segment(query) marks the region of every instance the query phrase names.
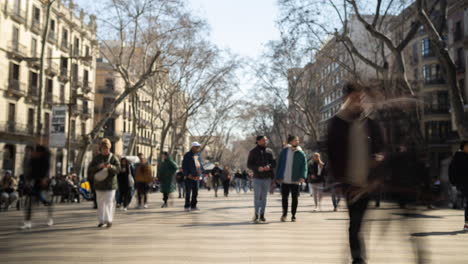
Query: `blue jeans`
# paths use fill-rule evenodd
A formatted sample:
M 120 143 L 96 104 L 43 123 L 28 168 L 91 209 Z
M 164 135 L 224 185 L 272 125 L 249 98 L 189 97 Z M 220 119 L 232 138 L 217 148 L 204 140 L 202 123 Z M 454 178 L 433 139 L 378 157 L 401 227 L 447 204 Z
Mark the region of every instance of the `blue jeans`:
M 237 193 L 240 193 L 241 189 L 242 187 L 243 189 L 245 194 L 248 191 L 247 180 L 240 178 L 235 178 L 236 188 Z
M 267 202 L 267 196 L 270 189 L 271 181 L 271 179 L 253 179 L 254 195 L 254 200 L 255 214 L 258 215 L 264 215 Z
M 197 201 L 199 185 L 199 181 L 194 180 L 190 179 L 186 179 L 185 182 L 186 186 L 185 191 L 186 191 L 185 200 L 185 208 L 191 208 L 193 209 L 197 207 Z
M 335 209 L 337 208 L 339 203 L 341 199 L 341 195 L 339 189 L 338 191 L 337 187 L 333 186 L 332 188 L 331 186 L 331 195 L 333 206 Z

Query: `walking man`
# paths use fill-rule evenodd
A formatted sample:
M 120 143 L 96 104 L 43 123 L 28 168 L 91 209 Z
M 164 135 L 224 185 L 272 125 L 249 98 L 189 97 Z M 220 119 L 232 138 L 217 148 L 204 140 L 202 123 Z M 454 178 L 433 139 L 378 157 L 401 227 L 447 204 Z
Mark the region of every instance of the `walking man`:
M 458 190 L 460 190 L 464 197 L 465 203 L 465 222 L 463 230 L 468 232 L 468 141 L 462 141 L 460 145 L 460 149 L 455 154 L 450 164 L 449 169 L 449 174 L 450 182 L 457 187 Z
M 281 218 L 281 222 L 285 222 L 287 218 L 288 208 L 288 201 L 289 195 L 291 192 L 292 200 L 292 206 L 291 210 L 292 216 L 291 221 L 296 222 L 296 213 L 298 205 L 298 199 L 300 188 L 300 184 L 304 182 L 307 176 L 307 159 L 305 154 L 299 145 L 299 138 L 296 136 L 288 136 L 288 145 L 281 152 L 278 159 L 278 164 L 276 172 L 276 179 L 282 183 L 281 187 L 283 214 Z
M 272 149 L 267 148 L 268 140 L 266 136 L 257 136 L 256 141 L 256 147 L 251 150 L 248 157 L 248 162 L 247 164 L 248 168 L 252 170 L 254 174 L 253 184 L 254 188 L 254 202 L 255 214 L 253 220 L 255 224 L 259 222 L 264 223 L 266 222 L 265 215 L 265 210 L 267 202 L 267 196 L 270 189 L 271 182 L 274 177 L 273 169 L 276 167 L 276 163 Z
M 376 185 L 369 176 L 372 168 L 375 168 L 383 160 L 383 156 L 379 153 L 382 146 L 380 130 L 377 124 L 364 114 L 363 101 L 367 98 L 362 86 L 352 83 L 346 83 L 343 89 L 343 93 L 345 97 L 345 101 L 340 111 L 331 119 L 328 132 L 328 153 L 331 172 L 337 181 L 343 182 L 350 220 L 349 227 L 349 241 L 353 264 L 365 263 L 365 253 L 363 242 L 360 237 L 360 232 L 361 226 L 369 200 L 369 193 L 372 192 Z
M 204 171 L 202 162 L 200 156 L 201 144 L 197 142 L 193 142 L 191 145 L 191 150 L 184 155 L 182 166 L 184 174 L 186 178 L 185 184 L 186 183 L 185 207 L 185 211 L 195 211 L 199 210 L 197 206 L 198 189 L 199 189 L 198 183 L 201 178 L 203 171 Z
M 221 179 L 222 173 L 223 175 L 223 170 L 219 167 L 219 163 L 217 162 L 216 162 L 214 167 L 211 172 L 212 176 L 212 187 L 215 193 L 215 197 L 218 197 L 217 193 L 218 193 L 219 184 Z

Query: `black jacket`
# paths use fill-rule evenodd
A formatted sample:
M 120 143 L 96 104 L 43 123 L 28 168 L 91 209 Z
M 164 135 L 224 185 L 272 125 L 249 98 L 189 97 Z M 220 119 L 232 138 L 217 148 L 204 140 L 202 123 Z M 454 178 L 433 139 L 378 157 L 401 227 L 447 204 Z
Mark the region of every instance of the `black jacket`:
M 326 169 L 325 164 L 322 170 L 320 175 L 318 175 L 318 163 L 312 162 L 314 163 L 309 164 L 308 171 L 309 175 L 308 176 L 308 182 L 311 183 L 324 183 L 325 181 L 326 173 Z M 315 177 L 315 179 L 310 178 L 313 174 Z
M 249 154 L 247 166 L 254 172 L 254 178 L 263 179 L 274 178 L 274 174 L 273 170 L 276 166 L 276 161 L 272 149 L 262 147 L 257 145 L 254 149 L 251 150 Z M 270 166 L 271 170 L 266 172 L 259 172 L 257 168 L 266 166 L 268 165 Z
M 346 182 L 348 163 L 348 151 L 350 143 L 349 140 L 350 126 L 350 122 L 344 120 L 337 116 L 334 116 L 330 121 L 328 130 L 327 147 L 329 162 L 329 166 L 330 172 L 335 181 Z M 367 124 L 369 147 L 369 153 L 371 156 L 382 151 L 383 145 L 382 137 L 380 128 L 375 121 L 371 119 L 367 119 Z
M 220 178 L 222 176 L 223 172 L 223 170 L 216 166 L 212 169 L 211 173 L 213 177 Z
M 464 152 L 460 151 L 459 151 L 455 153 L 449 166 L 449 172 L 450 182 L 455 186 L 463 188 L 468 189 L 468 154 Z

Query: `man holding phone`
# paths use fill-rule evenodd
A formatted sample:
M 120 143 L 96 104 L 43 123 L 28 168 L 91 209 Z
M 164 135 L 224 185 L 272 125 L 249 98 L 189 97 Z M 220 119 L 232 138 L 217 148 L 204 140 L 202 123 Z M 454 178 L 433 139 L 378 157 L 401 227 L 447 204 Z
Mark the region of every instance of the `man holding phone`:
M 254 186 L 254 199 L 255 215 L 253 220 L 255 224 L 259 222 L 264 223 L 266 222 L 265 215 L 265 210 L 267 202 L 267 197 L 271 182 L 274 177 L 273 169 L 276 167 L 276 162 L 272 149 L 267 148 L 268 140 L 266 136 L 257 136 L 256 141 L 256 147 L 250 151 L 247 164 L 248 168 L 252 170 L 254 174 L 253 184 Z

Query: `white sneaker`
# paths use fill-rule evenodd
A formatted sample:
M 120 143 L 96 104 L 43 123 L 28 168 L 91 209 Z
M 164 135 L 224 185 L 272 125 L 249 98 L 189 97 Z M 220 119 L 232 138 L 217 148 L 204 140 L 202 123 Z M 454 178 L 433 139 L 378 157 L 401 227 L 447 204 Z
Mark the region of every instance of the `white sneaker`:
M 148 205 L 146 204 L 144 204 L 144 208 L 147 209 L 148 207 Z
M 46 224 L 50 227 L 54 225 L 54 222 L 52 218 L 51 217 L 48 221 L 48 224 Z
M 32 224 L 31 221 L 25 221 L 23 226 L 22 226 L 19 228 L 23 230 L 30 229 L 32 228 Z
M 124 207 L 123 210 L 124 211 L 126 212 L 127 211 L 127 207 Z

